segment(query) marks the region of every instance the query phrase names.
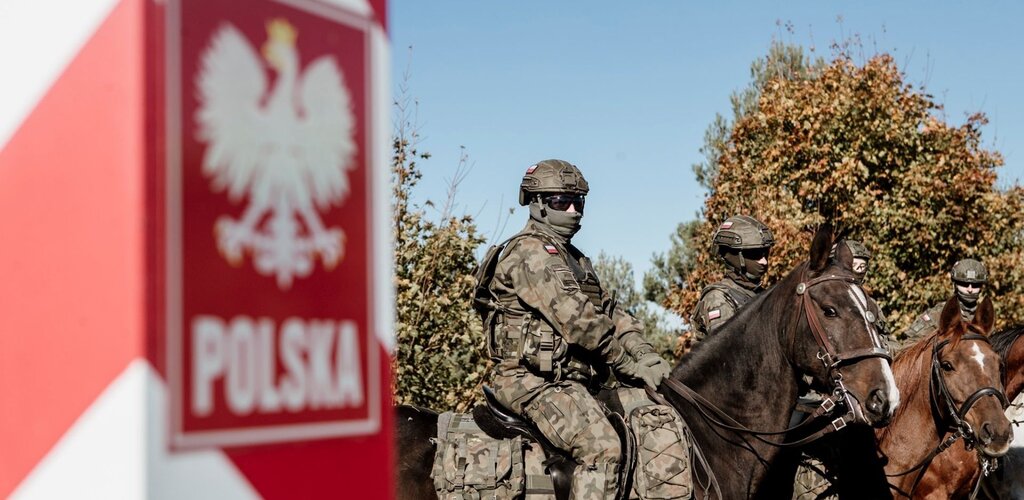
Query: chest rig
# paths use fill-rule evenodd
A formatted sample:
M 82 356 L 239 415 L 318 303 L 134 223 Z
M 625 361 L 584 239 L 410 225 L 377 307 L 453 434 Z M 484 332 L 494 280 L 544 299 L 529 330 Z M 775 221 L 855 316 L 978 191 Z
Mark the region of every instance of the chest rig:
M 489 357 L 497 362 L 511 360 L 518 361 L 541 373 L 555 373 L 558 377 L 564 374 L 571 378 L 589 378 L 589 368 L 569 354 L 569 345 L 545 318 L 522 303 L 514 293 L 497 293 L 492 285 L 498 263 L 512 243 L 523 238 L 534 238 L 555 248 L 563 265 L 551 268 L 564 293 L 582 292 L 596 308 L 606 314 L 610 314 L 615 304 L 604 303 L 600 282 L 590 260 L 574 247 L 560 243 L 548 235 L 538 231 L 526 230 L 490 248 L 475 273 L 476 283 L 474 295 L 474 307 L 483 320 Z M 562 370 L 568 366 L 572 370 Z

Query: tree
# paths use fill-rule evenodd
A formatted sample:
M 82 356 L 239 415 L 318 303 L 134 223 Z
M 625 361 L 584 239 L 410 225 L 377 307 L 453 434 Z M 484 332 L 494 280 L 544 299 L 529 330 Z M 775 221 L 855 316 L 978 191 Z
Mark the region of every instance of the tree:
M 419 136 L 411 119 L 412 103 L 404 86 L 395 104 L 397 129 L 393 141 L 392 176 L 393 190 L 394 273 L 396 297 L 396 353 L 392 364 L 395 377 L 394 393 L 397 404 L 410 404 L 444 410 L 466 411 L 479 394 L 490 364 L 484 348 L 482 325 L 470 302 L 474 285 L 473 272 L 476 266 L 475 250 L 483 241 L 470 216 L 453 216 L 450 210 L 460 174 L 453 179 L 448 199 L 436 220 L 431 219 L 424 208 L 412 205 L 410 199 L 414 187 L 422 175 L 416 162 L 429 159 L 430 154 L 417 150 Z M 459 171 L 464 171 L 467 157 L 463 154 Z M 429 201 L 424 205 L 434 207 Z
M 765 87 L 773 80 L 807 81 L 817 76 L 825 66 L 824 60 L 807 54 L 802 47 L 773 40 L 766 55 L 752 63 L 750 69 L 751 82 L 744 88 L 730 95 L 731 119 L 718 113 L 705 131 L 704 144 L 700 150 L 704 156 L 704 160 L 691 166 L 699 184 L 713 190 L 717 178 L 720 159 L 726 150 L 734 124 L 757 110 L 757 106 Z M 688 320 L 690 311 L 681 309 L 669 300 L 671 291 L 686 287 L 688 277 L 695 271 L 698 249 L 707 246 L 707 240 L 695 240 L 704 218 L 681 222 L 677 227 L 675 234 L 670 236 L 670 246 L 669 251 L 652 256 L 652 269 L 645 274 L 643 283 L 645 296 L 649 299 L 674 309 Z
M 665 303 L 671 290 L 685 285 L 687 276 L 692 272 L 696 257 L 697 247 L 694 242 L 696 232 L 700 225 L 699 219 L 680 223 L 677 227 L 676 233 L 670 236 L 670 249 L 665 253 L 652 255 L 652 269 L 645 273 L 643 284 L 645 299 L 661 304 Z
M 1000 153 L 982 147 L 981 128 L 988 122 L 982 113 L 971 115 L 960 125 L 945 123 L 940 106 L 924 89 L 907 84 L 890 56 L 883 53 L 858 66 L 843 50 L 828 66 L 802 79 L 772 78 L 764 84 L 755 107 L 736 119 L 715 158 L 716 169 L 694 241 L 709 242 L 718 224 L 728 216 L 742 212 L 759 218 L 773 230 L 776 240 L 767 281 L 772 282 L 804 259 L 811 235 L 804 229 L 829 220 L 864 242 L 874 254 L 865 286 L 886 312 L 899 333 L 926 307 L 948 298 L 952 292 L 947 272 L 955 261 L 968 256 L 984 261 L 991 271 L 990 289 L 1002 322 L 1024 320 L 1022 238 L 1024 221 L 1022 190 L 1016 186 L 1004 190 L 996 187 L 996 168 L 1003 163 Z M 692 272 L 684 284 L 673 288 L 666 301 L 669 307 L 684 314 L 693 308 L 702 287 L 722 277 L 713 248 L 707 243 L 698 245 Z
M 705 160 L 692 166 L 698 182 L 706 188 L 711 189 L 717 176 L 719 160 L 724 150 L 734 123 L 756 111 L 763 90 L 770 81 L 780 79 L 795 81 L 806 81 L 815 77 L 825 65 L 824 60 L 820 58 L 810 58 L 801 46 L 782 43 L 778 40 L 772 40 L 766 57 L 753 61 L 750 69 L 751 81 L 746 88 L 731 94 L 730 99 L 732 114 L 731 122 L 718 113 L 705 132 L 704 145 L 700 151 L 705 156 Z
M 632 265 L 620 257 L 612 257 L 601 251 L 594 263 L 594 268 L 605 291 L 615 295 L 618 306 L 641 321 L 644 326 L 644 335 L 661 354 L 669 360 L 677 358 L 679 338 L 682 332 L 680 326 L 675 326 L 667 314 L 672 314 L 661 310 L 638 291 L 636 287 Z

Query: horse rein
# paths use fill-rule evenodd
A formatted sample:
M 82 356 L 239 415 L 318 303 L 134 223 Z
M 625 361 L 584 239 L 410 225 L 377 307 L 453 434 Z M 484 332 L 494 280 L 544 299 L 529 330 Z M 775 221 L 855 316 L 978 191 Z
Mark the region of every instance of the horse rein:
M 842 281 L 852 285 L 856 284 L 852 278 L 833 275 L 828 275 L 801 282 L 796 286 L 796 293 L 799 297 L 813 337 L 820 348 L 816 357 L 823 362 L 833 382 L 833 396 L 826 397 L 818 408 L 797 425 L 780 431 L 761 431 L 752 429 L 743 425 L 692 389 L 678 381 L 666 378 L 662 383 L 678 395 L 694 405 L 705 419 L 717 426 L 732 431 L 751 435 L 760 441 L 776 447 L 796 447 L 804 445 L 845 427 L 848 423 L 864 419 L 862 412 L 843 383 L 839 367 L 868 358 L 877 357 L 892 362 L 888 350 L 872 342 L 872 347 L 846 351 L 841 354 L 837 352 L 813 309 L 813 304 L 806 292 L 809 288 L 828 281 Z M 832 411 L 837 405 L 836 401 L 842 401 L 848 410 L 844 415 L 833 420 L 832 423 L 804 438 L 790 442 L 774 442 L 761 436 L 784 435 L 800 429 Z M 800 321 L 798 312 L 794 323 Z M 873 323 L 872 319 L 866 317 L 869 323 Z
M 940 411 L 942 407 L 939 398 L 945 403 L 945 408 L 953 422 L 948 426 L 953 432 L 946 438 L 918 464 L 903 472 L 885 475 L 889 477 L 900 477 L 920 469 L 908 494 L 891 484 L 890 487 L 911 499 L 932 460 L 955 443 L 958 439 L 963 438 L 967 449 L 976 448 L 980 466 L 985 477 L 997 467 L 995 460 L 985 456 L 980 447 L 976 446 L 977 438 L 972 427 L 965 419 L 967 413 L 980 398 L 991 395 L 998 399 L 1004 410 L 1010 405 L 1003 392 L 990 386 L 981 388 L 972 393 L 958 409 L 955 404 L 946 384 L 939 359 L 940 351 L 952 341 L 948 339 L 934 344 L 932 351 L 932 367 L 930 379 L 930 391 L 932 407 Z M 989 343 L 988 337 L 973 332 L 961 336 L 961 341 L 973 340 Z M 976 497 L 982 479 L 980 477 L 970 496 L 971 500 Z

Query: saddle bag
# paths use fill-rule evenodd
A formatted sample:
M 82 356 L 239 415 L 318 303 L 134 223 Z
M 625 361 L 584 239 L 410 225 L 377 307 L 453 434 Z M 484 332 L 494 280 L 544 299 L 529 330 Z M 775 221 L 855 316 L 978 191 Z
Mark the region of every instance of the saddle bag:
M 439 416 L 435 456 L 431 474 L 439 500 L 513 499 L 522 497 L 526 489 L 524 450 L 529 447 L 521 436 L 505 439 L 494 439 L 482 432 L 470 415 L 445 412 Z
M 630 413 L 629 424 L 636 438 L 637 459 L 633 487 L 641 499 L 689 499 L 693 491 L 690 451 L 691 441 L 688 428 L 671 407 L 656 404 L 635 408 Z

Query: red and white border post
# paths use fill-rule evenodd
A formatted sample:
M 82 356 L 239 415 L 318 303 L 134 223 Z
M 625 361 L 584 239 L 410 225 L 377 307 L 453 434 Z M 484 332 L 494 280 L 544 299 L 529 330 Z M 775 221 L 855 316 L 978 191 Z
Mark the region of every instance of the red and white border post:
M 27 498 L 391 498 L 392 465 L 389 356 L 393 317 L 388 176 L 389 101 L 385 0 L 82 0 L 53 13 L 42 2 L 18 2 L 0 10 L 0 45 L 12 61 L 0 106 L 0 345 L 0 497 Z

